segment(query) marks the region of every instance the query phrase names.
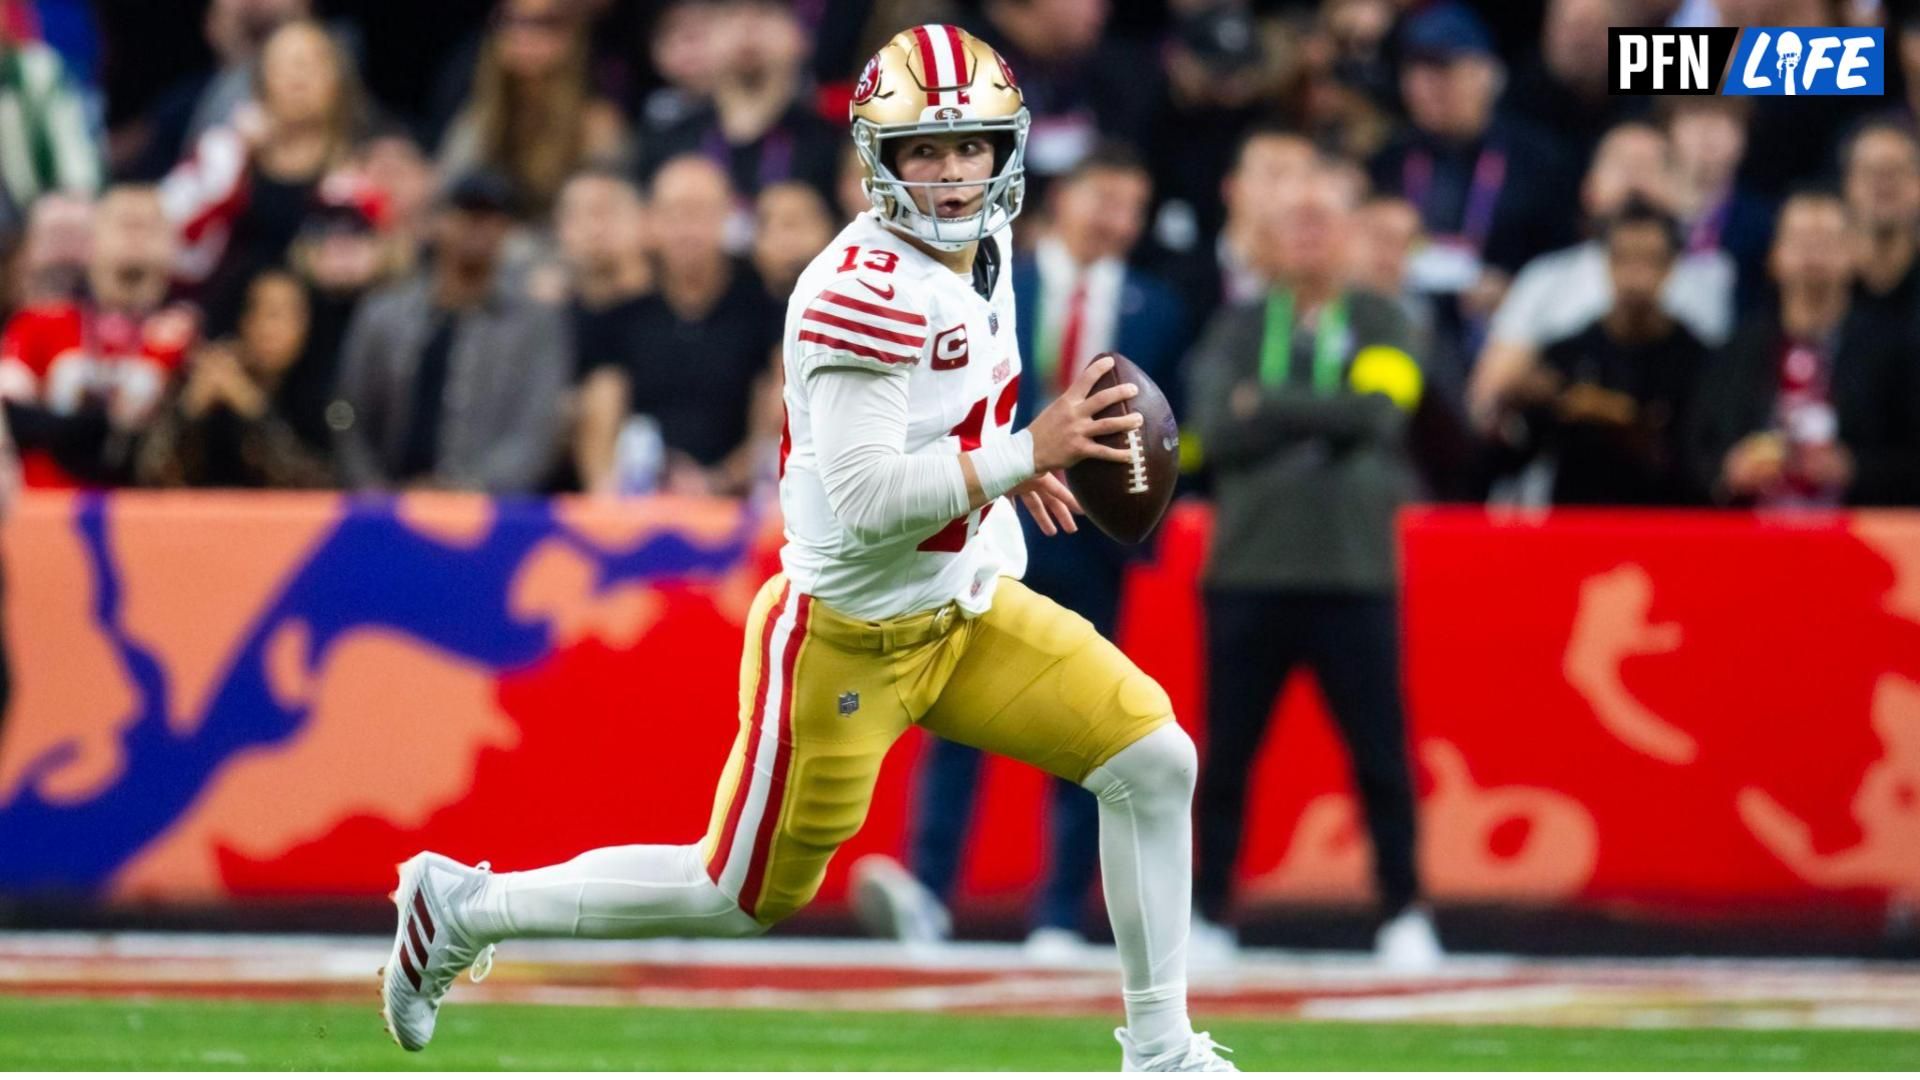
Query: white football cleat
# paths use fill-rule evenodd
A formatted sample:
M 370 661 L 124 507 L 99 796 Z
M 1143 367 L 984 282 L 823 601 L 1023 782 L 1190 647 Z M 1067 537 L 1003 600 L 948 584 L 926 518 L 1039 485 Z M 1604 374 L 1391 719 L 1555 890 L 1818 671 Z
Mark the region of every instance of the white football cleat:
M 1424 908 L 1413 905 L 1382 926 L 1377 933 L 1375 946 L 1378 963 L 1386 970 L 1400 974 L 1421 974 L 1434 972 L 1442 966 L 1444 953 L 1429 915 Z
M 471 967 L 473 982 L 481 981 L 491 969 L 494 945 L 478 945 L 467 940 L 449 917 L 457 902 L 478 891 L 491 869 L 486 861 L 473 868 L 436 853 L 422 852 L 399 865 L 399 885 L 393 897 L 399 913 L 394 946 L 381 973 L 382 1016 L 388 1033 L 404 1050 L 421 1051 L 433 1037 L 438 1008 L 456 976 Z
M 951 938 L 951 916 L 944 904 L 898 861 L 886 855 L 872 854 L 856 860 L 849 869 L 855 919 L 873 936 L 917 945 L 936 944 Z
M 1149 1058 L 1142 1058 L 1137 1051 L 1127 1031 L 1123 1028 L 1115 1031 L 1116 1038 L 1123 1047 L 1123 1072 L 1240 1072 L 1235 1065 L 1221 1056 L 1220 1051 L 1231 1052 L 1230 1048 L 1217 1044 L 1207 1032 L 1194 1033 L 1185 1044 Z

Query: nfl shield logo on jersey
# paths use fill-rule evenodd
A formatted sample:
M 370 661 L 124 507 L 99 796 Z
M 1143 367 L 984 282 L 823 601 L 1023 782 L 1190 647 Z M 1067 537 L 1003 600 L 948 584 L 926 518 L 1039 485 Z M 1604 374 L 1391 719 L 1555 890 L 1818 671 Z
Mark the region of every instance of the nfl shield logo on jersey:
M 838 696 L 838 711 L 841 716 L 849 716 L 858 711 L 860 702 L 859 694 L 854 691 L 848 691 Z

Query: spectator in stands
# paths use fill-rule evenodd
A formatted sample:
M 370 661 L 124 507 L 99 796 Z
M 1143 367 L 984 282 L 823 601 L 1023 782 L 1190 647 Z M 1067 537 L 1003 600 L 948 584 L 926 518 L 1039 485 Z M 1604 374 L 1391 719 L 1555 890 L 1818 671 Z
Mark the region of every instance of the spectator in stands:
M 1652 98 L 1608 94 L 1608 26 L 1621 25 L 1621 0 L 1550 0 L 1545 6 L 1538 53 L 1518 66 L 1503 106 L 1532 130 L 1556 142 L 1559 155 L 1572 162 L 1586 161 L 1604 134 L 1619 123 L 1646 114 Z
M 1305 131 L 1310 132 L 1318 145 L 1353 161 L 1367 161 L 1382 150 L 1395 131 L 1390 76 L 1381 61 L 1380 42 L 1374 35 L 1391 27 L 1391 5 L 1383 0 L 1347 0 L 1320 6 L 1319 17 L 1303 36 L 1301 73 L 1294 90 Z M 1383 86 L 1390 90 L 1385 96 L 1379 92 Z
M 834 237 L 839 228 L 818 192 L 809 186 L 798 182 L 788 182 L 764 189 L 756 200 L 756 215 L 752 259 L 755 269 L 774 304 L 783 309 L 798 278 L 810 260 L 819 254 Z
M 1331 48 L 1334 75 L 1342 85 L 1364 93 L 1375 107 L 1390 111 L 1398 106 L 1397 90 L 1388 53 L 1397 15 L 1396 0 L 1325 0 L 1320 7 L 1318 29 Z
M 564 314 L 505 287 L 500 274 L 501 253 L 518 201 L 508 181 L 498 174 L 472 173 L 454 180 L 435 219 L 433 253 L 423 274 L 370 296 L 359 308 L 345 340 L 339 403 L 332 407 L 339 467 L 350 487 L 438 487 L 504 494 L 535 491 L 546 478 L 560 441 L 561 400 L 567 383 L 572 346 Z
M 1350 278 L 1354 286 L 1399 302 L 1421 341 L 1430 336 L 1432 313 L 1430 299 L 1412 291 L 1407 283 L 1408 263 L 1424 237 L 1418 210 L 1400 196 L 1379 194 L 1360 202 L 1353 219 Z M 1415 352 L 1430 367 L 1429 352 L 1422 349 Z
M 0 340 L 0 398 L 6 402 L 7 423 L 22 452 L 28 486 L 57 487 L 111 483 L 125 477 L 131 440 L 147 424 L 176 368 L 194 344 L 198 324 L 189 309 L 168 303 L 168 272 L 174 256 L 173 233 L 152 187 L 125 185 L 108 189 L 95 208 L 86 295 L 23 310 L 13 317 Z
M 1479 446 L 1465 422 L 1465 363 L 1436 328 L 1435 300 L 1410 288 L 1407 271 L 1414 253 L 1425 242 L 1418 211 L 1397 195 L 1377 195 L 1362 201 L 1353 219 L 1350 280 L 1354 286 L 1397 301 L 1408 318 L 1414 337 L 1413 355 L 1419 357 L 1425 386 L 1408 432 L 1408 452 L 1420 474 L 1423 498 L 1459 499 L 1468 495 Z
M 391 126 L 374 132 L 357 147 L 352 158 L 352 171 L 379 193 L 382 207 L 382 229 L 401 267 L 411 269 L 429 230 L 439 178 L 434 165 L 406 129 Z
M 241 107 L 255 99 L 257 63 L 267 41 L 284 24 L 311 16 L 311 0 L 212 0 L 206 7 L 204 33 L 217 66 L 194 74 L 159 95 L 129 128 L 114 132 L 116 172 L 140 180 L 160 180 L 212 130 L 233 124 Z
M 13 39 L 0 24 L 0 232 L 12 231 L 25 221 L 35 200 L 49 192 L 63 192 L 89 198 L 97 192 L 104 176 L 101 151 L 96 142 L 83 92 L 68 76 L 57 53 L 45 43 Z
M 309 214 L 290 251 L 290 264 L 306 285 L 307 328 L 302 355 L 278 383 L 274 405 L 313 453 L 331 458 L 335 431 L 328 412 L 333 408 L 347 331 L 362 300 L 377 288 L 412 271 L 412 252 L 396 247 L 391 236 L 382 234 L 382 213 L 366 199 L 365 189 L 328 190 L 323 184 L 319 205 Z
M 1540 362 L 1507 388 L 1500 403 L 1500 431 L 1528 462 L 1525 503 L 1674 505 L 1694 501 L 1683 438 L 1696 382 L 1707 357 L 1705 346 L 1661 304 L 1665 283 L 1678 262 L 1683 242 L 1676 221 L 1637 196 L 1610 219 L 1601 234 L 1610 278 L 1611 308 L 1582 331 L 1545 347 Z
M 655 288 L 644 205 L 639 191 L 623 173 L 591 169 L 575 176 L 562 191 L 556 214 L 556 228 L 566 281 L 564 290 L 574 337 L 571 455 L 571 473 L 560 480 L 564 487 L 597 489 L 586 478 L 603 487 L 615 474 L 614 451 L 621 419 L 619 404 L 624 368 L 636 358 L 645 317 L 644 300 Z M 602 406 L 588 411 L 583 405 L 589 398 Z
M 1920 11 L 1910 11 L 1897 18 L 1897 26 L 1890 28 L 1888 45 L 1893 55 L 1890 59 L 1897 59 L 1905 92 L 1905 100 L 1899 104 L 1910 119 L 1920 120 Z
M 784 308 L 772 302 L 748 265 L 727 255 L 726 234 L 734 198 L 725 171 L 706 156 L 685 155 L 665 164 L 654 178 L 649 203 L 657 292 L 643 300 L 633 347 L 606 376 L 590 373 L 581 400 L 582 428 L 607 437 L 640 417 L 633 440 L 653 440 L 658 452 L 633 454 L 610 475 L 601 469 L 581 476 L 590 491 L 633 491 L 661 487 L 672 491 L 740 493 L 751 487 L 780 431 L 777 414 L 768 429 L 766 400 L 778 398 L 773 376 Z M 583 464 L 622 461 L 618 446 L 580 455 Z
M 1115 36 L 1104 35 L 1109 5 L 1101 0 L 985 0 L 977 17 L 961 17 L 959 23 L 997 48 L 1018 80 L 1033 121 L 1025 157 L 1030 198 L 1043 198 L 1046 181 L 1069 171 L 1104 136 L 1136 146 L 1149 145 L 1155 109 L 1161 97 L 1160 64 L 1153 52 Z
M 482 49 L 470 100 L 444 138 L 438 162 L 444 175 L 457 175 L 481 168 L 505 174 L 514 184 L 521 200 L 515 214 L 523 221 L 545 221 L 568 177 L 587 163 L 618 164 L 627 152 L 627 132 L 618 107 L 592 94 L 588 70 L 588 27 L 566 0 L 502 0 Z
M 1769 283 L 1766 267 L 1778 198 L 1758 195 L 1738 184 L 1739 169 L 1749 146 L 1748 126 L 1751 99 L 1738 97 L 1684 96 L 1661 99 L 1676 168 L 1673 210 L 1681 224 L 1689 253 L 1723 250 L 1735 261 L 1735 310 L 1743 315 L 1765 301 Z
M 1468 412 L 1482 432 L 1492 433 L 1500 413 L 1497 405 L 1511 387 L 1536 370 L 1541 350 L 1555 341 L 1573 335 L 1594 322 L 1612 306 L 1612 282 L 1604 243 L 1595 238 L 1528 262 L 1492 322 L 1487 346 L 1471 374 Z M 1670 143 L 1659 129 L 1637 121 L 1614 128 L 1600 144 L 1581 190 L 1581 205 L 1590 223 L 1603 223 L 1636 194 L 1664 210 L 1673 202 L 1674 174 Z M 1725 342 L 1733 323 L 1734 266 L 1725 252 L 1710 250 L 1683 255 L 1664 285 L 1663 306 L 1709 347 Z
M 736 194 L 747 200 L 774 183 L 794 179 L 810 184 L 826 199 L 833 199 L 844 133 L 813 111 L 803 78 L 809 45 L 791 5 L 781 0 L 721 0 L 712 28 L 715 70 L 709 103 L 654 133 L 644 147 L 643 174 L 651 178 L 671 158 L 693 153 L 708 157 L 724 169 Z
M 210 333 L 220 336 L 233 326 L 248 283 L 259 271 L 282 265 L 323 180 L 346 164 L 363 118 L 360 91 L 349 58 L 319 23 L 302 19 L 281 26 L 264 45 L 258 68 L 258 106 L 242 109 L 231 124 L 212 128 L 199 140 L 191 156 L 171 171 L 161 185 L 162 200 L 182 240 L 175 275 L 203 304 Z
M 1844 193 L 1858 236 L 1857 281 L 1854 302 L 1860 313 L 1889 322 L 1920 327 L 1920 207 L 1920 140 L 1906 123 L 1883 119 L 1863 127 L 1850 138 L 1843 150 Z
M 637 187 L 622 172 L 592 168 L 575 175 L 562 190 L 555 217 L 555 229 L 566 273 L 566 289 L 575 336 L 577 376 L 603 366 L 620 366 L 633 349 L 641 301 L 655 290 L 644 203 Z
M 1856 249 L 1846 203 L 1836 194 L 1804 191 L 1789 197 L 1781 209 L 1770 263 L 1780 299 L 1777 309 L 1754 316 L 1709 364 L 1702 382 L 1692 447 L 1698 477 L 1720 502 L 1776 508 L 1852 505 L 1920 505 L 1920 383 L 1913 360 L 1916 347 L 1907 321 L 1889 326 L 1858 310 L 1853 302 Z
M 85 286 L 92 235 L 93 203 L 85 197 L 50 192 L 33 203 L 22 244 L 16 280 L 5 290 L 14 307 L 25 308 L 78 300 Z
M 256 277 L 249 287 L 236 341 L 205 344 L 195 351 L 182 382 L 143 436 L 135 461 L 135 482 L 158 487 L 285 488 L 331 487 L 335 481 L 329 458 L 305 443 L 276 404 L 281 381 L 302 355 L 310 323 L 307 293 L 298 278 L 284 271 L 268 271 Z
M 1412 126 L 1370 163 L 1376 191 L 1401 194 L 1418 208 L 1430 239 L 1411 265 L 1411 280 L 1417 290 L 1441 299 L 1441 332 L 1470 356 L 1476 348 L 1486 320 L 1498 306 L 1514 273 L 1532 257 L 1570 242 L 1575 236 L 1567 207 L 1573 203 L 1573 166 L 1553 151 L 1551 143 L 1512 118 L 1497 116 L 1494 108 L 1506 76 L 1486 28 L 1473 12 L 1454 0 L 1442 0 L 1407 17 L 1401 33 L 1401 95 Z
M 1034 416 L 1097 355 L 1120 351 L 1169 392 L 1180 385 L 1175 368 L 1189 336 L 1181 303 L 1170 287 L 1126 262 L 1143 229 L 1152 198 L 1147 166 L 1124 143 L 1100 145 L 1049 190 L 1050 228 L 1032 253 L 1018 256 L 1012 267 L 1018 310 L 1015 324 L 1023 365 L 1019 415 Z M 913 824 L 911 877 L 882 855 L 863 860 L 853 882 L 879 902 L 856 903 L 856 912 L 885 911 L 884 925 L 900 931 L 934 931 L 951 924 L 943 906 L 955 890 L 978 783 L 981 753 L 971 747 L 935 740 L 920 771 Z M 1049 875 L 1033 907 L 1029 946 L 1038 956 L 1061 956 L 1084 944 L 1085 907 L 1098 864 L 1097 802 L 1082 787 L 1059 779 L 1051 780 Z M 1026 584 L 1084 617 L 1109 640 L 1117 635 L 1122 578 L 1130 551 L 1093 528 L 1049 538 L 1028 518 Z
M 1227 214 L 1215 241 L 1173 266 L 1171 276 L 1196 320 L 1202 320 L 1222 305 L 1242 303 L 1265 295 L 1267 283 L 1259 264 L 1256 235 L 1280 192 L 1314 167 L 1317 152 L 1309 141 L 1289 129 L 1261 124 L 1249 129 L 1242 137 L 1230 171 L 1219 184 Z
M 1737 170 L 1747 148 L 1745 99 L 1704 96 L 1684 96 L 1667 99 L 1665 126 L 1674 161 L 1674 197 L 1671 209 L 1682 225 L 1689 253 L 1723 248 L 1731 251 L 1729 231 L 1739 225 L 1741 197 L 1735 185 Z
M 1289 66 L 1282 49 L 1270 47 L 1267 23 L 1257 18 L 1248 4 L 1237 0 L 1216 3 L 1188 1 L 1175 6 L 1173 31 L 1164 48 L 1166 87 L 1153 121 L 1149 156 L 1157 197 L 1161 200 L 1154 227 L 1154 240 L 1166 250 L 1182 257 L 1211 255 L 1205 248 L 1219 233 L 1226 215 L 1221 178 L 1233 169 L 1245 132 L 1255 127 L 1282 96 Z M 1274 28 L 1284 42 L 1284 29 Z
M 667 0 L 657 12 L 650 38 L 650 50 L 654 71 L 663 84 L 646 95 L 639 111 L 643 143 L 655 133 L 675 128 L 699 111 L 715 89 L 723 66 L 718 43 L 719 5 L 713 0 Z
M 1216 314 L 1189 359 L 1191 413 L 1215 477 L 1217 518 L 1204 576 L 1207 629 L 1208 736 L 1198 791 L 1195 946 L 1204 955 L 1232 947 L 1229 919 L 1248 777 L 1279 693 L 1294 666 L 1311 665 L 1347 744 L 1371 837 L 1383 923 L 1377 942 L 1383 959 L 1396 967 L 1431 967 L 1440 952 L 1431 924 L 1419 903 L 1413 794 L 1400 689 L 1395 517 L 1414 483 L 1403 442 L 1423 389 L 1420 368 L 1410 353 L 1413 332 L 1399 306 L 1387 298 L 1347 287 L 1350 192 L 1337 176 L 1317 165 L 1306 179 L 1287 184 L 1260 240 L 1273 289 L 1264 302 L 1232 306 Z
M 1176 370 L 1181 351 L 1189 341 L 1187 313 L 1177 294 L 1163 281 L 1128 262 L 1143 229 L 1152 185 L 1145 163 L 1127 144 L 1109 142 L 1101 144 L 1064 176 L 1049 199 L 1051 226 L 1032 251 L 1014 260 L 1016 294 L 1021 306 L 1016 323 L 1028 376 L 1022 382 L 1024 414 L 1033 416 L 1094 357 L 1109 350 L 1127 355 L 1178 400 L 1180 385 Z

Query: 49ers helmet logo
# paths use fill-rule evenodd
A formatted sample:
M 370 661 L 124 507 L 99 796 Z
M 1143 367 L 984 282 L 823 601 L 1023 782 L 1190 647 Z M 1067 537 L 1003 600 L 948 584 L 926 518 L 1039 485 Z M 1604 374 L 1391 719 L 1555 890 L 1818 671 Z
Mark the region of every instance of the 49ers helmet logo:
M 861 74 L 855 88 L 852 99 L 854 105 L 864 104 L 873 98 L 877 90 L 880 76 L 880 58 L 877 54 L 868 61 Z

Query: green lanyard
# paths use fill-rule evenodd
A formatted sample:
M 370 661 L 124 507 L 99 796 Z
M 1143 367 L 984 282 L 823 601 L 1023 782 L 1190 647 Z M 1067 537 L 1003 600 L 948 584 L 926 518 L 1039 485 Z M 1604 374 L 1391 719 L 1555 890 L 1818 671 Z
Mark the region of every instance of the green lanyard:
M 1348 335 L 1348 313 L 1346 296 L 1341 295 L 1326 305 L 1319 319 L 1315 334 L 1313 380 L 1315 392 L 1321 394 L 1336 393 L 1340 386 Z M 1275 290 L 1269 294 L 1266 309 L 1265 329 L 1260 358 L 1260 375 L 1262 383 L 1269 387 L 1285 386 L 1290 376 L 1293 332 L 1293 296 L 1289 290 Z

